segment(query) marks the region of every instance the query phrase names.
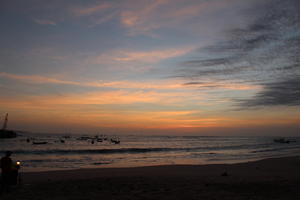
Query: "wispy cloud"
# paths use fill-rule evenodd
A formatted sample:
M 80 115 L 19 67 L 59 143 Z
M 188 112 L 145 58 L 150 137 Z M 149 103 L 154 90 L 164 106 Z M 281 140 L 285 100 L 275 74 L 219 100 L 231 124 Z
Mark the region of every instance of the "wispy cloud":
M 47 19 L 34 19 L 33 21 L 38 24 L 43 25 L 57 25 L 57 23 L 55 21 Z
M 47 83 L 62 84 L 79 85 L 79 83 L 71 81 L 59 80 L 60 79 L 51 78 L 43 76 L 35 75 L 19 75 L 2 72 L 0 72 L 0 77 L 4 77 L 7 78 L 21 81 L 25 81 L 33 83 Z
M 228 6 L 228 2 L 224 1 L 195 1 L 191 0 L 183 2 L 178 0 L 171 1 L 169 0 L 158 0 L 154 1 L 143 1 L 143 3 L 136 3 L 129 8 L 121 11 L 121 22 L 124 27 L 128 28 L 130 34 L 132 35 L 141 34 L 152 35 L 155 30 L 162 28 L 175 28 L 184 24 L 189 20 L 195 19 L 195 18 L 199 20 L 204 15 L 212 11 L 218 10 L 221 7 Z
M 112 2 L 102 2 L 100 3 L 84 5 L 72 5 L 69 7 L 70 17 L 72 19 L 78 20 L 83 19 L 84 22 L 88 24 L 89 27 L 93 27 L 110 21 L 116 19 L 118 16 L 119 10 L 118 12 L 119 6 L 119 5 Z
M 146 89 L 165 90 L 188 89 L 208 89 L 208 90 L 212 88 L 217 89 L 240 90 L 254 90 L 261 89 L 261 86 L 249 84 L 250 85 L 239 83 L 241 84 L 236 84 L 224 82 L 223 83 L 219 82 L 217 83 L 213 81 L 211 82 L 185 82 L 181 80 L 154 80 L 138 82 L 139 81 L 130 81 L 126 80 L 120 81 L 98 81 L 80 82 L 65 80 L 58 79 L 56 78 L 37 75 L 21 75 L 11 74 L 3 72 L 0 72 L 0 77 L 26 82 L 37 84 L 54 84 L 73 85 L 83 87 L 109 88 L 122 89 Z
M 150 18 L 157 13 L 157 10 L 164 6 L 168 4 L 169 0 L 157 0 L 155 1 L 149 1 L 141 3 L 138 3 L 133 6 L 129 9 L 127 9 L 123 11 L 121 11 L 121 22 L 125 27 L 129 28 L 134 29 L 134 31 L 142 32 L 146 32 L 152 29 L 159 28 L 160 26 L 159 24 L 153 23 L 146 23 L 151 21 L 153 22 Z M 147 26 L 144 25 L 147 24 Z
M 120 90 L 108 91 L 96 92 L 74 93 L 70 93 L 58 95 L 40 95 L 28 96 L 11 100 L 8 97 L 2 96 L 1 100 L 3 104 L 12 107 L 16 107 L 33 108 L 52 109 L 55 107 L 63 106 L 63 105 L 67 106 L 92 105 L 90 106 L 103 105 L 114 105 L 118 106 L 125 105 L 137 105 L 142 103 L 145 104 L 155 104 L 158 106 L 163 107 L 161 106 L 182 105 L 185 101 L 185 97 L 188 96 L 195 101 L 200 101 L 204 98 L 198 95 L 194 95 L 192 91 L 186 91 L 184 96 L 179 92 L 170 91 L 168 92 L 160 92 L 152 90 L 148 91 L 138 90 L 134 91 Z M 147 105 L 142 109 L 147 111 Z
M 102 12 L 108 10 L 106 9 L 112 8 L 113 5 L 109 2 L 105 2 L 98 4 L 94 5 L 82 6 L 74 6 L 70 8 L 70 10 L 72 13 L 74 15 L 79 17 L 92 15 L 94 14 L 98 14 Z
M 181 56 L 189 52 L 194 48 L 192 47 L 178 47 L 180 48 L 167 49 L 163 50 L 145 51 L 135 51 L 137 52 L 131 51 L 120 51 L 115 55 L 113 59 L 117 61 L 133 62 L 134 61 L 149 63 L 155 63 L 160 61 L 163 60 L 176 57 Z
M 183 84 L 186 86 L 193 87 L 199 89 L 225 89 L 238 91 L 236 90 L 261 90 L 264 88 L 260 85 L 249 84 L 243 83 L 229 83 L 225 81 L 224 82 L 220 81 L 201 82 L 193 81 L 195 82 L 187 82 Z
M 183 56 L 193 50 L 195 48 L 192 46 L 177 46 L 177 47 L 150 50 L 144 51 L 146 50 L 119 49 L 113 50 L 108 52 L 102 53 L 99 55 L 93 56 L 89 56 L 85 61 L 87 65 L 92 64 L 105 65 L 110 67 L 110 69 L 127 70 L 138 72 L 142 71 L 146 71 L 150 69 L 153 65 L 165 60 L 178 57 Z
M 141 89 L 172 89 L 181 88 L 183 87 L 181 83 L 175 80 L 170 81 L 162 80 L 138 82 L 132 81 L 112 81 L 108 82 L 100 81 L 80 82 L 64 80 L 59 79 L 55 78 L 37 75 L 21 75 L 11 74 L 3 72 L 0 72 L 0 77 L 26 82 L 37 84 L 62 84 L 79 86 L 86 87 L 110 88 L 114 88 Z

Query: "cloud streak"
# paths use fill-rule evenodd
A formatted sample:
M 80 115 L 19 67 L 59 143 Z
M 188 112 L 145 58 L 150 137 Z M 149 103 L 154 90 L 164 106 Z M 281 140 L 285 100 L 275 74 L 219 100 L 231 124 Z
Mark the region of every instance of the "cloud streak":
M 85 61 L 86 65 L 94 64 L 105 67 L 109 67 L 109 70 L 113 70 L 117 69 L 118 71 L 123 70 L 137 72 L 142 72 L 151 70 L 155 65 L 166 60 L 180 57 L 185 55 L 192 51 L 195 48 L 192 46 L 179 46 L 177 47 L 160 49 L 144 50 L 121 49 L 117 49 L 105 52 L 99 55 L 89 56 Z
M 43 76 L 33 75 L 21 75 L 11 74 L 3 72 L 0 72 L 0 77 L 2 77 L 14 80 L 26 82 L 34 84 L 53 84 L 72 85 L 80 87 L 87 87 L 104 88 L 127 89 L 148 89 L 165 90 L 188 89 L 199 89 L 208 90 L 212 88 L 217 89 L 240 90 L 254 90 L 261 89 L 261 87 L 256 85 L 238 84 L 229 83 L 225 82 L 221 83 L 207 82 L 182 82 L 182 80 L 156 80 L 139 82 L 131 81 L 114 81 L 108 82 L 100 81 L 80 82 L 64 80 Z
M 181 48 L 177 48 L 161 50 L 147 51 L 135 51 L 137 52 L 131 51 L 123 51 L 117 52 L 117 56 L 116 54 L 113 59 L 117 61 L 134 62 L 154 63 L 167 59 L 176 57 L 184 55 L 193 50 L 193 47 L 185 47 Z
M 113 7 L 114 6 L 110 3 L 108 2 L 104 2 L 99 4 L 93 5 L 91 5 L 84 7 L 75 6 L 70 8 L 70 9 L 73 14 L 74 15 L 80 17 L 87 16 L 95 14 L 100 13 L 109 9 Z
M 54 21 L 46 19 L 34 19 L 34 22 L 41 25 L 56 25 L 58 24 Z
M 61 80 L 53 78 L 45 77 L 46 76 L 32 75 L 19 75 L 2 72 L 0 72 L 0 77 L 2 77 L 15 80 L 24 81 L 32 83 L 41 84 L 39 83 L 44 83 L 61 84 L 79 85 L 80 85 L 78 82 L 70 81 Z
M 56 84 L 71 85 L 85 87 L 107 88 L 130 89 L 173 89 L 182 88 L 183 86 L 180 82 L 172 80 L 173 81 L 167 81 L 163 80 L 159 81 L 138 82 L 132 81 L 114 81 L 106 82 L 102 81 L 80 82 L 63 80 L 44 76 L 34 75 L 21 75 L 11 74 L 3 72 L 0 72 L 0 77 L 2 77 L 14 80 L 26 82 L 36 84 Z

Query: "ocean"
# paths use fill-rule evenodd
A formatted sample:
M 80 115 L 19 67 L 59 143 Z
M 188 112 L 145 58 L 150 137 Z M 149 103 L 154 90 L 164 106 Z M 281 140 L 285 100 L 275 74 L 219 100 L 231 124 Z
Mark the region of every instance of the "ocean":
M 68 135 L 68 136 L 56 134 L 26 134 L 13 139 L 4 139 L 0 140 L 0 153 L 3 155 L 5 151 L 13 151 L 12 160 L 21 162 L 21 171 L 25 172 L 32 171 L 39 171 L 62 170 L 86 168 L 101 168 L 132 167 L 162 165 L 180 165 L 225 164 L 247 162 L 267 158 L 300 155 L 300 138 L 285 138 L 293 142 L 287 143 L 278 143 L 274 142 L 275 137 L 245 137 L 197 136 L 142 136 L 132 135 L 115 137 L 105 136 L 96 136 Z M 120 140 L 119 144 L 111 143 L 110 138 L 116 140 Z M 32 144 L 35 143 L 48 143 L 46 144 Z

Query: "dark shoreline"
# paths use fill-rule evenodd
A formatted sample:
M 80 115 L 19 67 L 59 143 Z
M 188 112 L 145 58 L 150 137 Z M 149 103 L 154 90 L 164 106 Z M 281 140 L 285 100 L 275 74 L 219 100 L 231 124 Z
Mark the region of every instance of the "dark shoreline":
M 112 167 L 106 168 L 89 168 L 75 169 L 57 170 L 30 172 L 20 172 L 25 182 L 33 183 L 36 182 L 42 182 L 50 180 L 63 180 L 68 179 L 97 178 L 109 176 L 123 176 L 128 173 L 134 175 L 141 175 L 146 176 L 150 174 L 143 174 L 146 172 L 156 173 L 159 175 L 172 174 L 172 171 L 178 175 L 177 171 L 181 170 L 182 175 L 188 175 L 196 171 L 200 171 L 196 174 L 200 175 L 203 169 L 206 173 L 208 169 L 210 171 L 213 169 L 219 171 L 219 170 L 224 171 L 227 167 L 232 168 L 240 168 L 249 167 L 259 169 L 259 166 L 265 166 L 270 167 L 270 162 L 278 164 L 282 164 L 282 162 L 291 162 L 291 160 L 300 160 L 300 156 L 293 156 L 291 157 L 283 157 L 269 158 L 258 160 L 238 163 L 230 164 L 214 164 L 192 165 L 160 165 L 152 166 L 130 167 L 124 167 L 116 168 Z M 168 169 L 166 173 L 164 169 Z M 274 168 L 274 166 L 271 167 Z
M 300 183 L 300 156 L 294 157 L 272 158 L 253 162 L 234 164 L 190 165 L 181 165 L 159 166 L 128 168 L 108 168 L 86 169 L 59 171 L 37 172 L 32 172 L 22 173 L 22 184 L 15 193 L 5 194 L 2 199 L 112 199 L 300 199 L 300 193 L 299 189 Z

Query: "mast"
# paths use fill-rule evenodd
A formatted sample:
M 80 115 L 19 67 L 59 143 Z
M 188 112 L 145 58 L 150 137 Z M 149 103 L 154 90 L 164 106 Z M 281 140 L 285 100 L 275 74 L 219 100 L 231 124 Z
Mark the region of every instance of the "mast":
M 6 130 L 8 118 L 8 113 L 6 113 L 5 119 L 3 125 L 2 130 Z

